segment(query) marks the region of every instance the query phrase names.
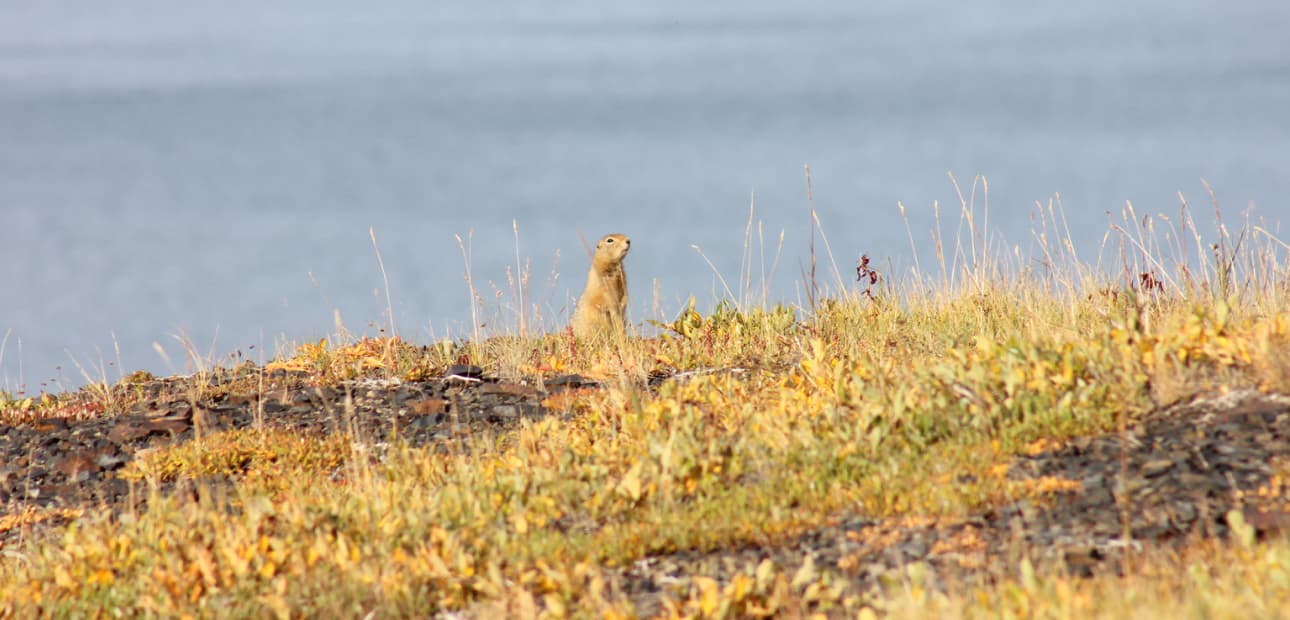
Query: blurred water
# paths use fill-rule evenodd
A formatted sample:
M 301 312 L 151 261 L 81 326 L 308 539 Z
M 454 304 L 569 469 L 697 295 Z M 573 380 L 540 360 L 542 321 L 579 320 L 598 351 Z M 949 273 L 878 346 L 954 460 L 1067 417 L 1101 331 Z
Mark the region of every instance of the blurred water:
M 1106 229 L 1106 214 L 1132 199 L 1139 212 L 1177 212 L 1179 189 L 1196 204 L 1207 204 L 1199 178 L 1211 181 L 1233 218 L 1250 203 L 1273 223 L 1285 219 L 1290 191 L 1290 4 L 1092 1 L 1051 7 L 1003 1 L 974 6 L 926 2 L 818 1 L 791 7 L 772 2 L 653 3 L 385 2 L 360 6 L 335 0 L 200 2 L 125 0 L 91 8 L 77 1 L 0 2 L 0 338 L 9 333 L 0 362 L 0 389 L 34 391 L 54 377 L 67 387 L 84 381 L 73 359 L 98 378 L 98 359 L 161 372 L 182 371 L 181 331 L 205 353 L 271 354 L 275 340 L 310 340 L 331 332 L 337 309 L 351 329 L 368 332 L 385 314 L 384 286 L 368 230 L 374 228 L 387 271 L 397 327 L 414 341 L 471 333 L 466 271 L 455 236 L 473 233 L 471 270 L 493 316 L 515 260 L 514 222 L 546 328 L 559 327 L 581 286 L 586 262 L 579 237 L 622 231 L 634 237 L 630 266 L 633 320 L 674 313 L 690 294 L 710 302 L 723 287 L 691 245 L 699 245 L 734 288 L 752 192 L 770 255 L 781 230 L 786 247 L 770 291 L 773 300 L 796 301 L 808 237 L 802 164 L 811 163 L 816 205 L 840 267 L 849 270 L 860 253 L 907 266 L 914 258 L 896 203 L 902 201 L 921 254 L 927 252 L 933 201 L 958 209 L 948 170 L 967 183 L 978 173 L 990 180 L 990 225 L 1006 244 L 1029 245 L 1032 206 L 1059 191 L 1078 247 L 1090 259 Z M 174 358 L 168 365 L 153 349 L 156 341 Z

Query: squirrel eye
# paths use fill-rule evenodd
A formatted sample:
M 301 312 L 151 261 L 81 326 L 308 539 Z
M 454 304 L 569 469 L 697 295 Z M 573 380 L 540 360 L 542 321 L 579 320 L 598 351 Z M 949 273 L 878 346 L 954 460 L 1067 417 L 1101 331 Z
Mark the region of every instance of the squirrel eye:
M 609 238 L 605 240 L 606 242 L 606 243 L 610 244 L 614 243 L 614 239 L 613 238 Z

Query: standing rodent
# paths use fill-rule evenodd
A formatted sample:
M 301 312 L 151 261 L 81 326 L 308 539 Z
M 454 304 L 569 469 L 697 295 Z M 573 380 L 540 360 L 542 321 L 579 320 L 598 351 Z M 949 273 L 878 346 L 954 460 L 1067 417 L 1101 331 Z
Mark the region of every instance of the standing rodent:
M 610 234 L 600 239 L 596 246 L 585 289 L 578 301 L 571 322 L 573 333 L 580 338 L 591 338 L 607 334 L 624 335 L 626 326 L 627 284 L 623 261 L 630 247 L 630 238 L 621 234 Z

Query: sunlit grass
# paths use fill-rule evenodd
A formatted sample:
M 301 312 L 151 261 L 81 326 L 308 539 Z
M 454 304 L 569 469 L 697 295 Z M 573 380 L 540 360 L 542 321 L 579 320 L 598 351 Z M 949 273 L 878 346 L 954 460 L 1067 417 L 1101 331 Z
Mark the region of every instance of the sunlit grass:
M 935 591 L 915 577 L 888 589 L 880 605 L 886 617 L 901 619 L 944 618 L 953 620 L 983 618 L 1096 619 L 1191 619 L 1272 620 L 1290 615 L 1290 544 L 1282 539 L 1265 544 L 1224 546 L 1198 543 L 1179 554 L 1158 554 L 1143 561 L 1138 572 L 1128 577 L 1109 575 L 1082 580 L 1063 575 L 1060 570 L 1042 570 L 1024 562 L 1017 576 L 989 586 L 973 586 L 949 595 Z

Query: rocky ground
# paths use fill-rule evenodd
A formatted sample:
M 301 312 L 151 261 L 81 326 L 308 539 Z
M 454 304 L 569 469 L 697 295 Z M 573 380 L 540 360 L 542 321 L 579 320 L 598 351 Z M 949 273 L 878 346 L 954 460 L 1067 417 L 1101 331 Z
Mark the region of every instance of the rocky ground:
M 706 574 L 724 583 L 739 573 L 752 574 L 763 561 L 835 574 L 840 588 L 862 594 L 884 579 L 904 578 L 910 565 L 921 567 L 933 583 L 1012 572 L 1021 558 L 1064 566 L 1077 575 L 1122 570 L 1126 552 L 1170 548 L 1197 537 L 1227 537 L 1238 514 L 1257 536 L 1277 535 L 1290 526 L 1286 482 L 1275 475 L 1276 464 L 1290 455 L 1290 397 L 1236 392 L 1163 408 L 1134 421 L 1124 432 L 1080 439 L 1014 460 L 1007 475 L 1014 480 L 1056 485 L 1053 501 L 1021 501 L 967 519 L 844 520 L 772 546 L 682 553 L 645 559 L 619 571 L 618 585 L 648 614 L 688 589 L 689 575 Z M 205 378 L 175 378 L 142 382 L 125 413 L 83 419 L 47 418 L 0 424 L 0 550 L 60 522 L 53 518 L 34 524 L 5 518 L 38 507 L 126 506 L 139 500 L 116 474 L 142 450 L 192 439 L 196 434 L 257 425 L 324 433 L 341 430 L 377 443 L 395 434 L 414 445 L 435 445 L 472 433 L 503 431 L 523 420 L 552 414 L 541 403 L 554 392 L 596 385 L 578 376 L 561 377 L 537 387 L 483 377 L 478 367 L 453 367 L 444 377 L 416 383 L 361 381 L 314 388 L 292 373 L 278 373 L 252 391 L 229 389 L 246 378 L 234 371 Z
M 222 371 L 206 378 L 182 377 L 148 381 L 133 387 L 132 404 L 119 415 L 92 415 L 85 419 L 85 407 L 69 406 L 72 417 L 44 417 L 12 424 L 0 420 L 0 519 L 36 508 L 71 508 L 100 505 L 122 508 L 144 501 L 118 474 L 137 455 L 154 448 L 191 440 L 198 434 L 256 426 L 323 434 L 342 432 L 374 444 L 388 442 L 395 434 L 415 446 L 442 445 L 471 434 L 504 430 L 524 419 L 548 415 L 540 402 L 552 393 L 574 388 L 595 387 L 597 383 L 571 375 L 548 381 L 542 390 L 520 384 L 484 378 L 478 366 L 452 366 L 442 378 L 416 383 L 374 380 L 348 381 L 336 387 L 308 386 L 302 375 L 288 372 L 272 373 L 265 383 L 247 391 L 246 372 Z M 42 520 L 37 528 L 0 525 L 0 548 L 56 522 Z M 99 394 L 84 394 L 91 406 L 102 401 Z
M 1118 574 L 1125 568 L 1126 553 L 1165 553 L 1197 538 L 1227 538 L 1236 513 L 1259 539 L 1290 531 L 1290 482 L 1275 475 L 1274 466 L 1290 455 L 1290 397 L 1243 391 L 1158 409 L 1127 427 L 1125 433 L 1081 438 L 1055 449 L 1016 459 L 1007 475 L 1014 480 L 1050 481 L 1057 490 L 1055 501 L 1039 504 L 1023 500 L 967 519 L 912 519 L 881 521 L 855 518 L 809 532 L 777 546 L 651 557 L 622 572 L 622 584 L 647 615 L 659 610 L 666 600 L 685 595 L 689 575 L 715 576 L 723 586 L 737 574 L 754 575 L 758 564 L 768 559 L 781 567 L 834 572 L 844 593 L 862 595 L 880 583 L 902 583 L 915 565 L 929 587 L 1016 574 L 1022 559 L 1086 577 L 1105 570 Z

